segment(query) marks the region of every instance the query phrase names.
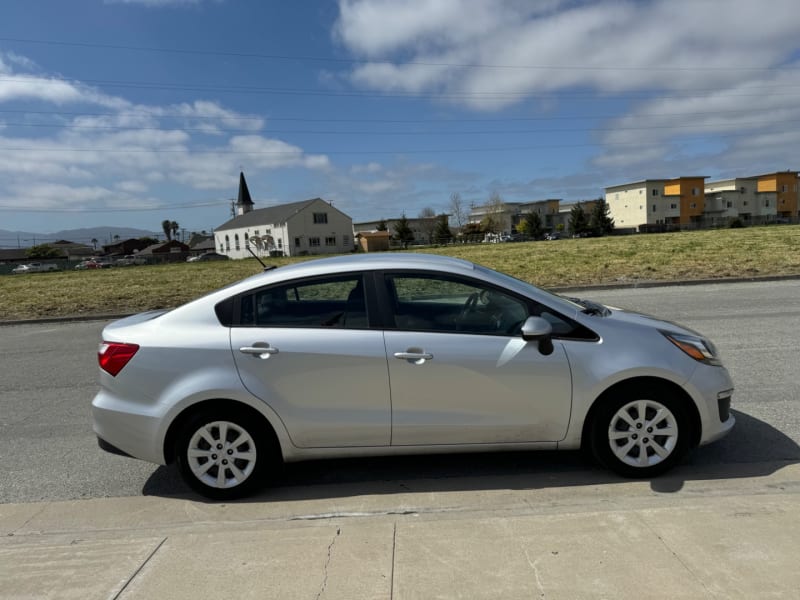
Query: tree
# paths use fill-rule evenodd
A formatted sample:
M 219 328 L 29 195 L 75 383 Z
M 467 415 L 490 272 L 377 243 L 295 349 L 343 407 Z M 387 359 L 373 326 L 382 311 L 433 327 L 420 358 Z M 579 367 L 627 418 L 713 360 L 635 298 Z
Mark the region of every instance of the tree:
M 177 236 L 179 229 L 179 225 L 176 221 L 172 221 L 170 224 L 170 228 L 172 232 L 172 239 L 173 239 L 177 240 Z
M 168 220 L 164 220 L 163 222 L 162 220 L 162 228 L 164 232 L 165 236 L 165 238 L 167 241 L 171 240 L 171 233 L 172 235 L 171 228 L 172 222 Z
M 410 227 L 404 212 L 401 217 L 394 226 L 395 234 L 394 238 L 402 243 L 404 249 L 407 248 L 409 242 L 414 240 L 414 235 Z
M 388 229 L 386 221 L 382 218 L 378 223 L 376 227 L 377 232 L 378 231 L 387 231 Z
M 587 233 L 589 229 L 589 224 L 581 203 L 577 203 L 572 208 L 570 212 L 569 223 L 569 227 L 573 235 L 579 235 Z
M 48 244 L 42 244 L 40 245 L 36 245 L 26 249 L 25 253 L 27 257 L 34 259 L 46 259 L 63 257 L 63 254 L 61 250 Z
M 486 206 L 486 214 L 481 223 L 484 232 L 494 233 L 498 233 L 502 231 L 504 222 L 504 215 L 506 211 L 506 206 L 498 192 L 494 191 L 491 195 L 488 203 Z
M 92 238 L 91 242 L 93 246 L 93 250 L 94 248 L 96 251 L 98 241 L 96 238 Z
M 117 242 L 118 242 L 120 238 L 119 234 L 115 234 L 113 237 L 114 241 Z
M 436 213 L 432 207 L 425 207 L 420 212 L 418 216 L 421 221 L 420 227 L 424 235 L 424 241 L 428 243 L 433 243 L 434 237 L 437 227 Z
M 448 217 L 445 213 L 437 217 L 436 224 L 436 228 L 433 235 L 434 239 L 437 244 L 445 244 L 449 243 L 453 236 L 453 235 L 448 225 Z
M 455 223 L 456 228 L 460 232 L 468 220 L 468 213 L 460 195 L 458 192 L 453 192 L 450 197 L 449 208 L 450 214 Z
M 536 212 L 532 211 L 524 215 L 524 217 L 517 226 L 517 230 L 521 233 L 527 236 L 535 239 L 540 238 L 543 232 L 543 227 L 540 215 Z
M 610 208 L 603 198 L 599 198 L 596 202 L 592 210 L 589 221 L 589 227 L 595 236 L 602 236 L 612 234 L 615 226 L 614 220 L 610 215 Z

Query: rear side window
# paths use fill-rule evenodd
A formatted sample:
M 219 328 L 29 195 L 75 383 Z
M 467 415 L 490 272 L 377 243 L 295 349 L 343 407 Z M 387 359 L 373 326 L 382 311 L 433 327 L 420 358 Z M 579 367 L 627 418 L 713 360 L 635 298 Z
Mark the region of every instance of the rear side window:
M 241 326 L 262 327 L 333 328 L 364 328 L 368 325 L 364 286 L 361 275 L 348 275 L 300 281 L 268 287 L 241 298 L 240 321 Z

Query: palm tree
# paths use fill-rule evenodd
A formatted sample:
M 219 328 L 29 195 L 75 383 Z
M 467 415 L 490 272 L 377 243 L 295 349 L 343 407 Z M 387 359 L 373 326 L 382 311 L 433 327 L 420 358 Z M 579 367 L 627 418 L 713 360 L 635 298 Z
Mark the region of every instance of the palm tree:
M 93 245 L 93 249 L 96 250 L 97 245 L 98 241 L 96 238 L 92 238 L 91 242 Z
M 165 236 L 165 238 L 168 242 L 171 238 L 171 221 L 167 220 L 163 220 L 165 221 L 162 221 L 162 231 L 163 229 Z
M 170 228 L 172 232 L 172 238 L 177 240 L 177 236 L 179 229 L 179 225 L 176 221 L 172 221 L 170 224 Z

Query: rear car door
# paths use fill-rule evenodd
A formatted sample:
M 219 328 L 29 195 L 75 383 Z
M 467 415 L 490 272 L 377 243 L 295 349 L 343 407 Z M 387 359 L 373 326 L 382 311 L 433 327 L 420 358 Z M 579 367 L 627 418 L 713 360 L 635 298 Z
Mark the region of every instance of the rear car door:
M 250 392 L 268 404 L 280 417 L 296 447 L 387 446 L 390 440 L 390 415 L 389 384 L 382 330 L 370 328 L 364 276 L 359 273 L 306 279 L 269 286 L 243 296 L 239 303 L 238 325 L 231 328 L 231 347 L 242 382 Z

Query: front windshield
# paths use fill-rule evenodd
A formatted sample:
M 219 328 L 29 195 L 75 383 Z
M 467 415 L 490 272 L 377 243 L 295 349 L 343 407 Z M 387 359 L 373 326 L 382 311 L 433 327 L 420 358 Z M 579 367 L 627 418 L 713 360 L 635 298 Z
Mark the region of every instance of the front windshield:
M 501 272 L 490 269 L 476 264 L 475 269 L 483 274 L 488 275 L 500 280 L 508 287 L 518 290 L 523 293 L 542 296 L 546 296 L 546 303 L 553 308 L 569 314 L 581 311 L 585 308 L 579 304 L 568 299 Z

